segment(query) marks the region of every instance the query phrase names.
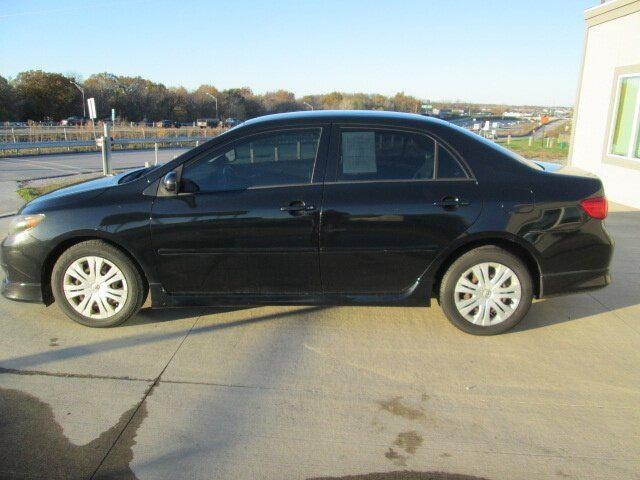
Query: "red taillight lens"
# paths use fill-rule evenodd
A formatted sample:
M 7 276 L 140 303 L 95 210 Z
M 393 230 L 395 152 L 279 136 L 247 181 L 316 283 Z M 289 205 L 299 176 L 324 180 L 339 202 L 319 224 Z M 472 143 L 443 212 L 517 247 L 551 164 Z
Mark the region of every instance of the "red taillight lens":
M 579 203 L 587 215 L 593 218 L 598 219 L 602 219 L 606 218 L 608 211 L 608 206 L 606 197 L 594 197 L 583 200 Z

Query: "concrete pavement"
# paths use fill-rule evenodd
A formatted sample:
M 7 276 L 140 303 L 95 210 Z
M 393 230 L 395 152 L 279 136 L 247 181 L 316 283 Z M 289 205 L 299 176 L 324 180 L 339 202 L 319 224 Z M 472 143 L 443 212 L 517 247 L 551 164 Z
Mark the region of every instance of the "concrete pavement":
M 614 283 L 605 290 L 536 302 L 524 322 L 514 331 L 497 337 L 471 337 L 450 326 L 440 309 L 369 307 L 269 307 L 230 309 L 144 310 L 119 329 L 92 330 L 69 321 L 57 308 L 0 301 L 0 478 L 298 479 L 313 478 L 410 479 L 487 479 L 637 478 L 640 471 L 640 347 L 640 245 L 640 211 L 615 211 L 606 221 L 617 243 L 613 269 Z M 0 233 L 6 230 L 7 219 L 0 220 Z

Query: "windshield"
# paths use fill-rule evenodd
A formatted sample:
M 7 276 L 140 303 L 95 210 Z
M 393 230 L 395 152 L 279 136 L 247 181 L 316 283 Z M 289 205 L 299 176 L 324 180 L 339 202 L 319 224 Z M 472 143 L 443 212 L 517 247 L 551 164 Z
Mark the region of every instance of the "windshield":
M 156 165 L 148 167 L 139 169 L 126 173 L 117 183 L 121 184 L 127 183 L 142 177 L 143 176 L 159 167 L 159 165 Z

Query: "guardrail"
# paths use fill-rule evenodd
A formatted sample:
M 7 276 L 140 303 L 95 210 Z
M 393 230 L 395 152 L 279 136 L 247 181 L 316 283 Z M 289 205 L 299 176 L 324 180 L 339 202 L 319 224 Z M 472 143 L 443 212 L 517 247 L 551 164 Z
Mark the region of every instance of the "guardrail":
M 71 140 L 67 141 L 48 141 L 26 142 L 0 142 L 0 151 L 10 151 L 14 150 L 18 153 L 21 150 L 33 150 L 51 148 L 91 147 L 96 147 L 96 140 Z M 184 136 L 182 137 L 168 137 L 146 138 L 116 138 L 112 140 L 112 145 L 152 144 L 192 143 L 199 144 L 216 137 L 192 137 Z

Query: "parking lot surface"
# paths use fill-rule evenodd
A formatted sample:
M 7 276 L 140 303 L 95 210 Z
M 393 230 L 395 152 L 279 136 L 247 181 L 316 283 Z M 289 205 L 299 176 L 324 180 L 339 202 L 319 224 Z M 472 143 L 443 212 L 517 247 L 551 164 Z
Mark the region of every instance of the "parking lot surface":
M 144 309 L 134 319 L 115 329 L 90 329 L 71 322 L 55 306 L 47 307 L 0 300 L 0 478 L 279 479 L 331 478 L 372 479 L 491 479 L 640 478 L 640 243 L 640 211 L 615 207 L 606 222 L 617 243 L 613 265 L 613 284 L 603 291 L 536 301 L 526 319 L 513 331 L 496 337 L 473 337 L 449 325 L 440 308 L 334 307 L 251 307 L 232 309 Z M 0 233 L 5 234 L 8 219 L 2 219 Z

